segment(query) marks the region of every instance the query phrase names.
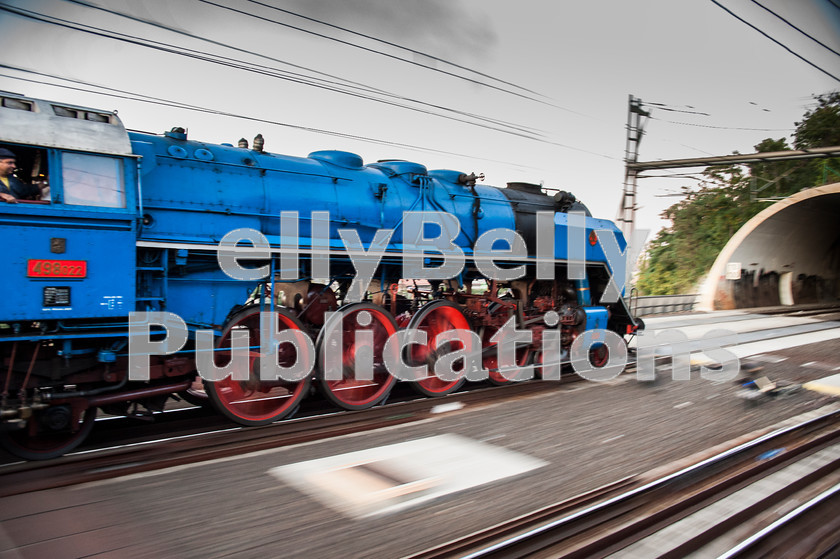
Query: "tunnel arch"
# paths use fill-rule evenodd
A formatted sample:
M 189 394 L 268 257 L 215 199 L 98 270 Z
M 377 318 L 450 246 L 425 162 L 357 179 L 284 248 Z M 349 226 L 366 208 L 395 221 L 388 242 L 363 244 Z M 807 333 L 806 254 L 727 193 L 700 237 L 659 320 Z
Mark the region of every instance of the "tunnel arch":
M 718 256 L 702 287 L 698 307 L 702 310 L 712 310 L 813 303 L 836 302 L 840 297 L 840 182 L 804 190 L 770 206 L 745 223 L 729 241 Z

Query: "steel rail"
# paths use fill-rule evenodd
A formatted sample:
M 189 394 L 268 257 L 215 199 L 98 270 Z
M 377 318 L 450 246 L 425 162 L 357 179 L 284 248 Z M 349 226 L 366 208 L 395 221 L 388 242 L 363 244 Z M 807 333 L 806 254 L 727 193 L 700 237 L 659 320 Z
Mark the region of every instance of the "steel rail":
M 575 556 L 586 557 L 605 554 L 609 549 L 619 549 L 627 544 L 628 537 L 638 540 L 653 532 L 650 528 L 661 523 L 665 516 L 674 514 L 674 506 L 682 509 L 681 518 L 698 509 L 709 497 L 708 492 L 695 489 L 708 481 L 697 477 L 712 469 L 708 476 L 714 475 L 729 461 L 743 457 L 751 457 L 764 445 L 788 438 L 804 431 L 809 433 L 835 421 L 840 415 L 840 408 L 798 424 L 775 430 L 684 468 L 582 509 L 557 507 L 558 515 L 552 520 L 546 522 L 544 515 L 535 515 L 532 521 L 517 519 L 442 545 L 411 556 L 411 559 L 426 559 L 455 556 L 473 559 L 487 557 L 518 557 L 555 546 L 560 542 L 572 542 L 572 538 L 578 538 L 576 550 L 559 551 L 555 556 Z M 837 438 L 840 428 L 832 433 L 805 443 L 798 449 L 792 448 L 779 455 L 764 461 L 761 465 L 763 471 L 776 471 L 791 462 L 798 454 L 806 452 Z M 595 527 L 603 531 L 605 522 L 613 521 L 625 514 L 641 516 L 636 512 L 654 497 L 655 510 L 639 524 L 639 517 L 629 520 L 607 537 L 597 537 L 588 542 L 579 541 L 583 534 Z M 658 492 L 668 489 L 673 493 L 675 485 L 682 484 L 696 491 L 686 499 L 678 499 L 670 506 L 662 508 L 660 503 L 666 497 L 655 498 Z M 729 493 L 749 484 L 749 479 L 758 474 L 753 470 L 747 469 L 735 475 L 730 475 L 726 482 Z M 484 542 L 476 547 L 477 541 Z M 667 497 L 674 501 L 673 495 Z
M 745 553 L 767 539 L 770 536 L 776 533 L 781 529 L 790 525 L 797 521 L 807 513 L 813 510 L 819 505 L 829 499 L 835 498 L 840 495 L 840 484 L 836 484 L 831 488 L 821 493 L 775 521 L 728 551 L 718 556 L 717 559 L 732 559 Z
M 326 439 L 347 434 L 424 420 L 435 416 L 434 407 L 451 402 L 458 402 L 467 406 L 477 406 L 501 400 L 511 400 L 551 391 L 559 384 L 566 384 L 562 379 L 558 382 L 524 382 L 454 393 L 440 398 L 423 398 L 404 402 L 392 403 L 360 411 L 336 411 L 290 421 L 281 421 L 261 427 L 238 427 L 205 433 L 194 433 L 181 437 L 166 437 L 161 440 L 94 451 L 77 452 L 54 460 L 16 463 L 0 469 L 0 497 L 59 487 L 184 464 Z M 568 375 L 565 382 L 576 380 L 576 376 Z

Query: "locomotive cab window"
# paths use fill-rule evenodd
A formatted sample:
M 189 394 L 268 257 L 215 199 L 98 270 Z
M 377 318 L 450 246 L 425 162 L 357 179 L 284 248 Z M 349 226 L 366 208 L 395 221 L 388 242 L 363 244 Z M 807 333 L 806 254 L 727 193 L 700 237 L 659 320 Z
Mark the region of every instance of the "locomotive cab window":
M 11 176 L 2 181 L 6 189 L 14 190 L 13 194 L 20 202 L 33 203 L 48 203 L 51 199 L 48 166 L 48 157 L 47 150 L 43 149 L 7 144 L 0 144 L 0 150 L 6 150 L 1 153 L 10 152 L 14 155 L 14 170 Z
M 64 153 L 62 157 L 62 171 L 64 204 L 93 206 L 115 208 L 126 208 L 126 202 L 123 161 L 117 158 L 105 156 L 75 153 Z

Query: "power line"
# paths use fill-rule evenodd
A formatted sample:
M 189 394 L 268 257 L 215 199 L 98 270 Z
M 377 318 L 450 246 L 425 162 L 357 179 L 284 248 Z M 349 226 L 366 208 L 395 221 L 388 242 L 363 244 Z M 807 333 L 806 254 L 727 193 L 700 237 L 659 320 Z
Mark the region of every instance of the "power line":
M 25 18 L 135 45 L 187 57 L 290 81 L 381 103 L 448 119 L 550 145 L 611 160 L 620 161 L 620 158 L 546 139 L 543 134 L 531 133 L 533 129 L 519 128 L 515 125 L 498 120 L 462 112 L 466 116 L 495 123 L 510 128 L 500 128 L 445 115 L 347 90 L 341 88 L 340 84 L 313 83 L 300 76 L 290 76 L 285 72 L 259 65 L 249 66 L 242 61 L 169 44 L 112 31 L 20 8 L 12 7 L 0 2 L 0 11 L 5 11 Z M 177 33 L 186 34 L 178 30 L 172 30 Z M 437 108 L 437 105 L 425 104 Z M 230 113 L 218 113 L 226 116 Z M 413 102 L 423 102 L 407 99 Z
M 711 156 L 714 155 L 713 153 L 700 149 L 694 146 L 690 145 L 674 140 L 667 138 L 651 138 L 647 141 L 656 141 L 667 144 L 677 145 L 702 154 Z
M 446 155 L 500 163 L 511 166 L 528 167 L 522 164 L 491 159 L 416 145 L 386 140 L 378 138 L 352 134 L 326 129 L 310 127 L 245 115 L 183 103 L 178 101 L 157 97 L 134 93 L 101 85 L 21 68 L 0 64 L 0 68 L 4 68 L 12 70 L 86 86 L 82 87 L 49 82 L 5 74 L 0 74 L 1 77 L 32 83 L 98 95 L 163 106 L 262 123 L 314 133 L 383 145 Z M 91 87 L 101 89 L 105 91 L 94 91 Z
M 546 96 L 517 84 L 503 80 L 499 78 L 436 56 L 367 34 L 363 33 L 341 26 L 295 12 L 290 10 L 281 8 L 256 0 L 245 0 L 245 1 L 316 23 L 357 36 L 374 41 L 440 62 L 493 80 L 545 98 Z
M 535 128 L 504 121 L 438 105 L 396 94 L 358 82 L 315 70 L 280 59 L 194 34 L 186 31 L 165 25 L 156 21 L 138 17 L 118 11 L 91 4 L 83 0 L 63 0 L 68 2 L 104 12 L 171 32 L 243 53 L 255 56 L 307 71 L 315 74 L 339 80 L 342 84 L 325 79 L 325 83 L 341 87 L 347 84 L 363 91 L 418 104 L 504 126 L 508 126 L 526 133 L 537 133 L 542 131 Z M 137 37 L 98 28 L 93 28 L 99 30 L 143 40 Z M 213 55 L 225 60 L 229 60 L 244 64 L 243 61 L 217 55 Z M 295 73 L 290 74 L 305 80 L 314 78 Z M 266 68 L 274 71 L 278 69 L 260 65 L 252 65 L 258 68 Z M 185 49 L 192 52 L 210 56 L 209 54 L 191 49 Z M 173 45 L 145 39 L 148 41 L 172 47 Z M 60 21 L 68 22 L 54 16 L 47 16 Z M 371 97 L 364 97 L 370 100 L 378 100 Z M 85 25 L 74 22 L 69 22 L 78 25 Z
M 698 111 L 678 109 L 663 103 L 649 102 L 644 102 L 643 105 L 656 107 L 661 110 L 673 112 L 677 112 L 691 114 L 695 114 L 703 116 L 711 116 L 709 113 Z M 693 108 L 692 106 L 687 108 Z
M 116 32 L 47 15 L 20 8 L 14 8 L 0 3 L 0 10 L 45 23 L 161 51 L 260 74 L 376 102 L 484 128 L 503 133 L 541 142 L 542 134 L 534 129 L 499 120 L 391 94 L 385 94 L 388 96 L 482 121 L 488 123 L 474 122 L 453 116 L 449 116 L 424 109 L 350 90 L 342 89 L 343 85 L 321 80 L 313 81 L 309 78 L 284 72 L 273 68 L 245 63 L 243 61 L 206 53 L 187 48 Z
M 315 74 L 372 91 L 387 93 L 382 90 L 370 87 L 365 84 L 316 70 L 281 59 L 276 58 L 265 54 L 241 48 L 205 37 L 186 32 L 182 29 L 173 28 L 152 20 L 137 17 L 117 11 L 94 5 L 81 0 L 64 0 L 65 2 L 72 3 L 92 9 L 98 10 L 151 26 L 229 49 L 245 54 L 251 55 Z M 18 8 L 20 10 L 31 14 L 49 17 L 58 21 L 80 25 L 84 25 L 57 17 Z M 131 37 L 132 36 L 91 26 L 85 26 L 95 29 Z M 258 67 L 269 68 L 266 66 L 254 65 Z M 304 76 L 303 75 L 292 73 L 292 75 Z M 222 57 L 229 60 L 233 59 Z M 193 52 L 197 52 L 189 48 Z
M 453 156 L 503 163 L 510 166 L 533 168 L 516 163 L 478 157 L 470 155 L 403 143 L 323 129 L 298 125 L 198 106 L 168 99 L 140 94 L 74 79 L 54 75 L 0 63 L 0 68 L 3 68 L 102 89 L 111 93 L 105 93 L 88 89 L 2 74 L 0 76 L 23 81 L 100 95 L 177 108 L 221 116 L 266 123 L 299 130 L 361 141 Z M 543 141 L 543 143 L 619 162 L 619 158 L 553 141 Z
M 596 118 L 575 110 L 515 92 L 427 65 L 363 46 L 272 19 L 264 17 L 206 0 L 197 1 L 223 9 L 310 34 L 392 58 L 433 71 L 439 72 L 480 85 L 491 88 L 587 118 Z M 276 7 L 254 0 L 245 0 L 271 9 L 289 14 L 349 33 L 416 54 L 459 68 L 544 98 L 550 98 L 545 95 L 524 87 L 462 65 L 413 49 L 366 34 L 288 10 Z M 246 50 L 169 27 L 154 21 L 134 16 L 92 4 L 83 0 L 63 0 L 94 9 L 100 10 L 187 36 L 257 56 L 280 62 L 299 68 L 303 67 L 255 52 Z M 315 71 L 314 72 L 341 80 L 348 83 L 369 87 L 350 80 Z M 376 92 L 394 96 L 388 92 L 373 88 Z M 404 99 L 405 97 L 395 96 Z
M 518 97 L 556 108 L 574 113 L 574 111 L 537 98 L 478 80 L 452 72 L 431 66 L 425 65 L 419 62 L 381 51 L 328 35 L 269 18 L 221 4 L 208 0 L 197 0 L 203 3 L 246 16 L 292 29 L 328 40 L 400 61 L 447 75 Z
M 836 76 L 797 53 L 779 41 L 769 35 L 751 23 L 736 14 L 715 0 L 710 1 L 719 7 L 743 23 L 747 25 L 786 50 L 787 51 L 816 69 L 830 77 L 840 82 L 840 78 Z
M 661 122 L 678 125 L 690 126 L 715 129 L 730 130 L 752 131 L 771 132 L 789 132 L 795 129 L 791 128 L 781 129 L 759 128 L 741 127 L 719 126 L 702 124 L 674 121 L 659 118 L 651 116 L 651 120 L 657 120 Z
M 299 125 L 208 108 L 163 98 L 134 93 L 106 86 L 8 65 L 0 63 L 0 67 L 16 71 L 87 86 L 86 88 L 48 82 L 4 74 L 0 76 L 27 82 L 73 90 L 97 95 L 113 97 L 162 106 L 166 106 L 221 116 L 235 118 L 279 126 L 304 131 L 377 144 L 486 161 L 501 163 L 510 166 L 537 169 L 532 167 L 512 162 L 484 158 L 476 156 L 410 144 L 385 140 L 376 138 Z M 546 142 L 552 145 L 609 159 L 618 160 L 618 158 L 555 142 Z M 108 92 L 94 91 L 90 87 L 101 89 Z
M 774 11 L 768 8 L 756 0 L 750 0 L 755 4 L 771 14 L 789 26 L 834 54 L 840 56 L 840 52 L 835 50 L 801 29 Z
M 687 179 L 702 180 L 706 177 L 699 173 L 670 173 L 657 175 L 647 174 L 643 174 L 641 173 L 636 176 L 640 179 L 653 178 L 670 178 Z

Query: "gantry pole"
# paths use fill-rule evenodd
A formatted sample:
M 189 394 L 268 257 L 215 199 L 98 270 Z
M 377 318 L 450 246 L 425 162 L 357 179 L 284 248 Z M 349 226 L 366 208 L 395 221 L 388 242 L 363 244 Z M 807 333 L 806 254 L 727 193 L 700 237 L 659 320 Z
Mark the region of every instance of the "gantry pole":
M 642 100 L 629 94 L 628 108 L 627 137 L 625 151 L 625 175 L 622 199 L 621 205 L 617 219 L 626 239 L 631 240 L 635 227 L 635 214 L 637 207 L 637 180 L 638 170 L 632 165 L 638 163 L 639 146 L 644 134 L 644 127 L 650 114 L 642 108 Z

